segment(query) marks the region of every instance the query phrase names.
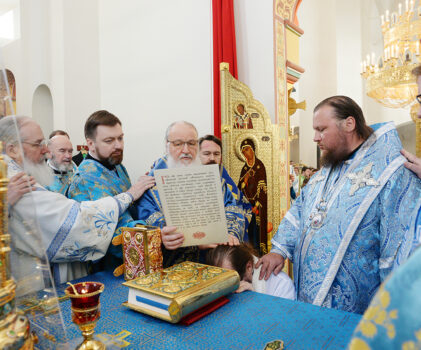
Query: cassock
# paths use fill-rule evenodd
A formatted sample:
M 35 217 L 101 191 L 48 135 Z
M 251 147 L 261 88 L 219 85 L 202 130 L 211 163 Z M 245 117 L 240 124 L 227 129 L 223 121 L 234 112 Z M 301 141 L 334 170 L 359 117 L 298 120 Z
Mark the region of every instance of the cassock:
M 282 221 L 276 234 L 272 240 L 272 251 L 291 259 L 294 264 L 294 276 L 298 300 L 352 312 L 363 313 L 381 283 L 393 268 L 401 263 L 395 258 L 410 228 L 411 222 L 418 212 L 419 206 L 414 199 L 421 197 L 421 181 L 410 171 L 403 166 L 405 159 L 399 154 L 402 146 L 393 123 L 373 125 L 374 132 L 349 159 L 334 167 L 324 167 L 312 177 Z M 406 259 L 410 249 L 403 251 L 400 257 L 402 262 Z
M 157 226 L 161 228 L 166 225 L 159 196 L 157 187 L 155 186 L 143 194 L 136 204 L 136 209 L 137 215 L 136 219 L 145 221 L 147 225 Z M 235 200 L 231 192 L 227 187 L 226 183 L 222 183 L 222 187 L 227 224 L 228 229 L 228 233 L 238 238 L 240 242 L 243 242 L 245 229 L 245 220 L 243 212 L 237 208 Z M 185 261 L 198 261 L 199 257 L 199 250 L 197 246 L 183 247 L 173 250 L 168 250 L 162 245 L 164 268 Z M 148 174 L 153 177 L 155 170 L 168 168 L 166 158 L 164 157 L 155 162 L 153 168 Z
M 54 173 L 54 181 L 49 185 L 44 187 L 50 191 L 56 192 L 65 195 L 68 188 L 72 180 L 73 175 L 77 169 L 76 164 L 72 162 L 73 168 L 71 171 L 61 171 L 56 168 L 51 164 L 50 160 L 48 160 L 47 163 Z
M 126 191 L 132 186 L 127 171 L 122 164 L 113 166 L 94 159 L 88 154 L 87 158 L 80 164 L 74 176 L 68 191 L 67 196 L 79 202 L 95 200 L 108 196 L 114 196 Z M 121 214 L 113 236 L 120 235 L 122 227 L 133 227 L 136 223 L 127 209 Z M 122 251 L 121 246 L 113 246 L 112 243 L 109 247 L 109 252 L 118 259 L 114 261 L 111 257 L 107 257 L 106 267 L 115 267 L 122 263 Z
M 26 292 L 38 290 L 43 288 L 43 271 L 38 268 L 46 256 L 52 269 L 54 279 L 56 283 L 61 283 L 87 275 L 87 262 L 102 258 L 105 254 L 112 238 L 120 215 L 126 210 L 132 201 L 132 197 L 127 192 L 113 197 L 108 197 L 92 202 L 78 202 L 67 198 L 61 194 L 49 191 L 37 183 L 36 190 L 30 193 L 26 193 L 9 211 L 9 231 L 11 235 L 13 248 L 11 258 L 14 276 L 19 280 L 29 280 Z M 8 160 L 8 176 L 11 177 L 23 170 L 15 161 Z M 38 238 L 34 231 L 37 231 L 40 236 L 41 242 Z

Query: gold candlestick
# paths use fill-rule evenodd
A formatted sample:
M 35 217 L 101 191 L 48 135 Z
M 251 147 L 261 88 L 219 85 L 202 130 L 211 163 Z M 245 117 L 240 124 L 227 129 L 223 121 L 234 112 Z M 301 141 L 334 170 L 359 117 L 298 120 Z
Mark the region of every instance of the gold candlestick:
M 15 295 L 16 285 L 13 279 L 11 278 L 9 257 L 10 251 L 10 236 L 8 232 L 7 186 L 9 181 L 7 177 L 7 166 L 3 159 L 1 143 L 0 141 L 0 233 L 0 349 L 33 349 L 34 345 L 37 341 L 36 336 L 31 334 L 29 322 L 27 318 L 17 313 L 15 309 Z

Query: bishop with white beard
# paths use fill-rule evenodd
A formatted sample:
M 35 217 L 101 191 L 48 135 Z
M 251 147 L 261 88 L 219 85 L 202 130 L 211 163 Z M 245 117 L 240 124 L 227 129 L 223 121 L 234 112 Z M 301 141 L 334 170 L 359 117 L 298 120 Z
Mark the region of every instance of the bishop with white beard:
M 137 216 L 135 219 L 145 221 L 147 225 L 157 226 L 161 228 L 163 247 L 163 260 L 164 268 L 185 261 L 199 261 L 199 248 L 210 248 L 206 247 L 191 246 L 189 247 L 181 247 L 184 240 L 184 233 L 177 231 L 177 227 L 170 227 L 166 225 L 159 194 L 156 186 L 147 191 L 138 202 L 136 208 Z M 200 166 L 201 164 L 198 154 L 198 134 L 194 125 L 184 121 L 179 121 L 171 124 L 167 129 L 165 137 L 166 155 L 158 160 L 154 165 L 149 175 L 153 176 L 155 170 L 160 169 L 173 168 L 177 167 Z M 229 235 L 229 244 L 233 245 L 243 241 L 244 235 L 245 220 L 243 212 L 237 209 L 235 199 L 225 182 L 221 185 L 227 187 L 223 189 L 225 210 Z

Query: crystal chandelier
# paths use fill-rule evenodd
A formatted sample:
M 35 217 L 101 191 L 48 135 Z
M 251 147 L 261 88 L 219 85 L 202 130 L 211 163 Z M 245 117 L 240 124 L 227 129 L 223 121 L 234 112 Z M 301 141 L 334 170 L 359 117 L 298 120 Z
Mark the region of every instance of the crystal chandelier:
M 420 64 L 421 13 L 421 0 L 419 0 L 419 5 L 415 7 L 414 0 L 409 1 L 405 0 L 405 10 L 400 3 L 397 11 L 391 13 L 387 10 L 385 14 L 381 16 L 381 24 L 384 43 L 384 53 L 376 60 L 375 54 L 369 55 L 361 64 L 361 75 L 366 79 L 367 89 L 367 95 L 387 107 L 396 108 L 404 107 L 413 103 L 417 94 L 417 86 L 415 82 L 415 77 L 411 74 L 412 69 Z

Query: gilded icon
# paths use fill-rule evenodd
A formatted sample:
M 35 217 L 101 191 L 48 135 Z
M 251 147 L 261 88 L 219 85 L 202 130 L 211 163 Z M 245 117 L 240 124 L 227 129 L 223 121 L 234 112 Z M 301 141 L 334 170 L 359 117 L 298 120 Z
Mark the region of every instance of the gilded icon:
M 256 155 L 256 146 L 251 138 L 247 138 L 240 143 L 240 150 L 244 158 L 244 165 L 242 168 L 238 184 L 238 188 L 242 191 L 253 207 L 252 210 L 255 215 L 255 224 L 249 228 L 249 239 L 250 241 L 256 249 L 260 249 L 262 253 L 267 252 L 267 231 L 268 227 L 267 212 L 267 184 L 266 169 L 263 163 Z
M 258 118 L 260 114 L 256 113 L 253 113 L 249 114 L 246 110 L 244 104 L 240 103 L 235 107 L 233 119 L 234 120 L 233 127 L 235 129 L 253 129 L 253 125 L 252 118 Z

